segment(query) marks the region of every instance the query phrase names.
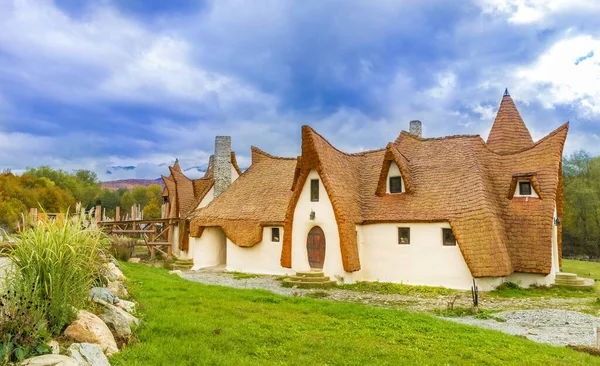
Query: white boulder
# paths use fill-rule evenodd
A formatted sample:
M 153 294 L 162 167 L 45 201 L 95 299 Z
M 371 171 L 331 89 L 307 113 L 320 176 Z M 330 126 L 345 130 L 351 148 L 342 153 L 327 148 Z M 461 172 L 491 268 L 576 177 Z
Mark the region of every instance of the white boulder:
M 98 317 L 95 315 L 86 311 L 80 310 L 78 313 L 77 319 L 70 324 L 65 330 L 64 335 L 78 342 L 99 344 L 104 352 L 109 355 L 119 351 L 115 339 L 107 325 Z
M 62 355 L 47 354 L 47 355 L 38 356 L 24 360 L 19 364 L 26 366 L 80 366 L 78 362 L 75 359 Z
M 97 344 L 83 343 L 73 343 L 67 350 L 68 354 L 74 359 L 82 366 L 111 366 L 107 358 L 104 354 L 101 347 Z

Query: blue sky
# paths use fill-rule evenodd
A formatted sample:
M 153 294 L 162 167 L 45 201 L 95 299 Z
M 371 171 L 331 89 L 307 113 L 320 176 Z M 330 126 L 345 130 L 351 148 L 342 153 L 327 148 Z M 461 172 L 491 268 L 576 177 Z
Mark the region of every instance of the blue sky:
M 352 152 L 383 147 L 414 119 L 423 120 L 425 138 L 457 134 L 479 134 L 486 139 L 505 87 L 509 90 L 536 141 L 568 120 L 571 124 L 565 153 L 583 149 L 600 156 L 600 2 L 584 0 L 431 0 L 410 1 L 388 0 L 254 0 L 158 1 L 0 0 L 0 167 L 18 172 L 29 166 L 47 165 L 68 170 L 82 168 L 95 170 L 101 179 L 154 178 L 167 173 L 166 165 L 179 158 L 184 168 L 206 165 L 216 135 L 230 135 L 242 166 L 248 166 L 251 144 L 277 155 L 296 156 L 300 149 L 300 125 L 309 124 L 341 149 Z

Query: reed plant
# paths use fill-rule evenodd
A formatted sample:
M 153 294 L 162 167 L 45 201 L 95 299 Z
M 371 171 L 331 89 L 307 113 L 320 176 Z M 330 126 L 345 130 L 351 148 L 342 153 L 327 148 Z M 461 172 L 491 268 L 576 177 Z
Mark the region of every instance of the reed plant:
M 43 307 L 48 330 L 53 334 L 58 334 L 75 318 L 77 310 L 83 308 L 87 303 L 90 288 L 102 281 L 105 270 L 103 264 L 106 260 L 105 249 L 108 245 L 108 240 L 103 232 L 85 217 L 83 213 L 76 216 L 57 221 L 39 222 L 21 232 L 15 239 L 15 245 L 8 255 L 15 269 L 14 276 L 8 281 L 8 289 L 21 296 L 27 296 L 39 309 Z

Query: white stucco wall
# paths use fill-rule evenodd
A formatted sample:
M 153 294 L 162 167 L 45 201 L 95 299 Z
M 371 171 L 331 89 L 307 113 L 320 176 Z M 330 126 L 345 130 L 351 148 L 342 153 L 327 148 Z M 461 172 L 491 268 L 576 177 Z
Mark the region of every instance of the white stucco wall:
M 214 187 L 212 187 L 199 204 L 197 208 L 201 208 L 207 206 L 214 198 Z
M 421 223 L 375 224 L 359 226 L 362 254 L 361 259 L 362 271 L 362 279 L 368 281 L 394 282 L 412 285 L 440 286 L 454 288 L 470 288 L 473 280 L 469 269 L 465 262 L 458 246 L 444 246 L 442 242 L 442 228 L 451 228 L 448 222 L 440 223 Z M 410 244 L 398 244 L 398 227 L 405 227 L 410 229 Z
M 356 272 L 349 273 L 344 271 L 342 262 L 338 228 L 331 202 L 323 184 L 316 170 L 312 170 L 309 174 L 303 188 L 294 212 L 294 217 L 292 231 L 292 269 L 295 271 L 305 271 L 310 270 L 306 244 L 309 231 L 315 226 L 320 226 L 325 235 L 326 246 L 323 272 L 328 276 L 335 278 L 339 276 L 343 277 L 345 281 L 352 282 L 360 279 L 360 275 Z M 310 181 L 313 179 L 319 179 L 319 202 L 311 202 L 310 195 Z M 309 216 L 312 209 L 315 213 L 315 220 L 310 220 Z
M 233 271 L 262 274 L 277 275 L 293 274 L 292 270 L 281 267 L 280 260 L 282 245 L 283 227 L 279 227 L 280 231 L 280 242 L 273 242 L 271 239 L 271 227 L 263 227 L 263 240 L 252 247 L 239 247 L 227 239 L 227 261 L 226 270 Z
M 402 192 L 405 192 L 405 187 L 404 180 L 401 175 L 399 168 L 395 162 L 392 162 L 389 167 L 388 174 L 386 180 L 386 193 L 390 195 L 390 185 L 389 180 L 390 182 L 390 177 L 400 176 L 402 181 Z
M 193 270 L 221 265 L 225 265 L 227 257 L 227 246 L 225 234 L 220 227 L 206 227 L 199 238 L 190 237 L 190 249 L 194 262 Z
M 173 228 L 173 232 L 171 237 L 172 253 L 174 256 L 179 258 L 181 253 L 180 252 L 178 242 L 179 244 L 179 229 L 178 225 L 174 225 Z

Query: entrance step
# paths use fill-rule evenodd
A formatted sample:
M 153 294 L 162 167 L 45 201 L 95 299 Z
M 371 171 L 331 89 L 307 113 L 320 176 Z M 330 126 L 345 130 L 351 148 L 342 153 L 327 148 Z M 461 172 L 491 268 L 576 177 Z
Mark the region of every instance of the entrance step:
M 283 284 L 288 287 L 309 288 L 325 288 L 333 286 L 335 283 L 335 281 L 330 280 L 330 277 L 324 275 L 322 271 L 318 270 L 313 270 L 309 271 L 301 272 L 296 272 L 296 276 L 291 276 L 283 280 Z
M 173 269 L 180 270 L 190 270 L 193 266 L 193 259 L 179 259 L 172 265 Z
M 555 281 L 555 286 L 565 287 L 579 289 L 589 289 L 593 287 L 595 283 L 594 279 L 580 278 L 576 274 L 570 273 L 561 272 L 556 274 Z

